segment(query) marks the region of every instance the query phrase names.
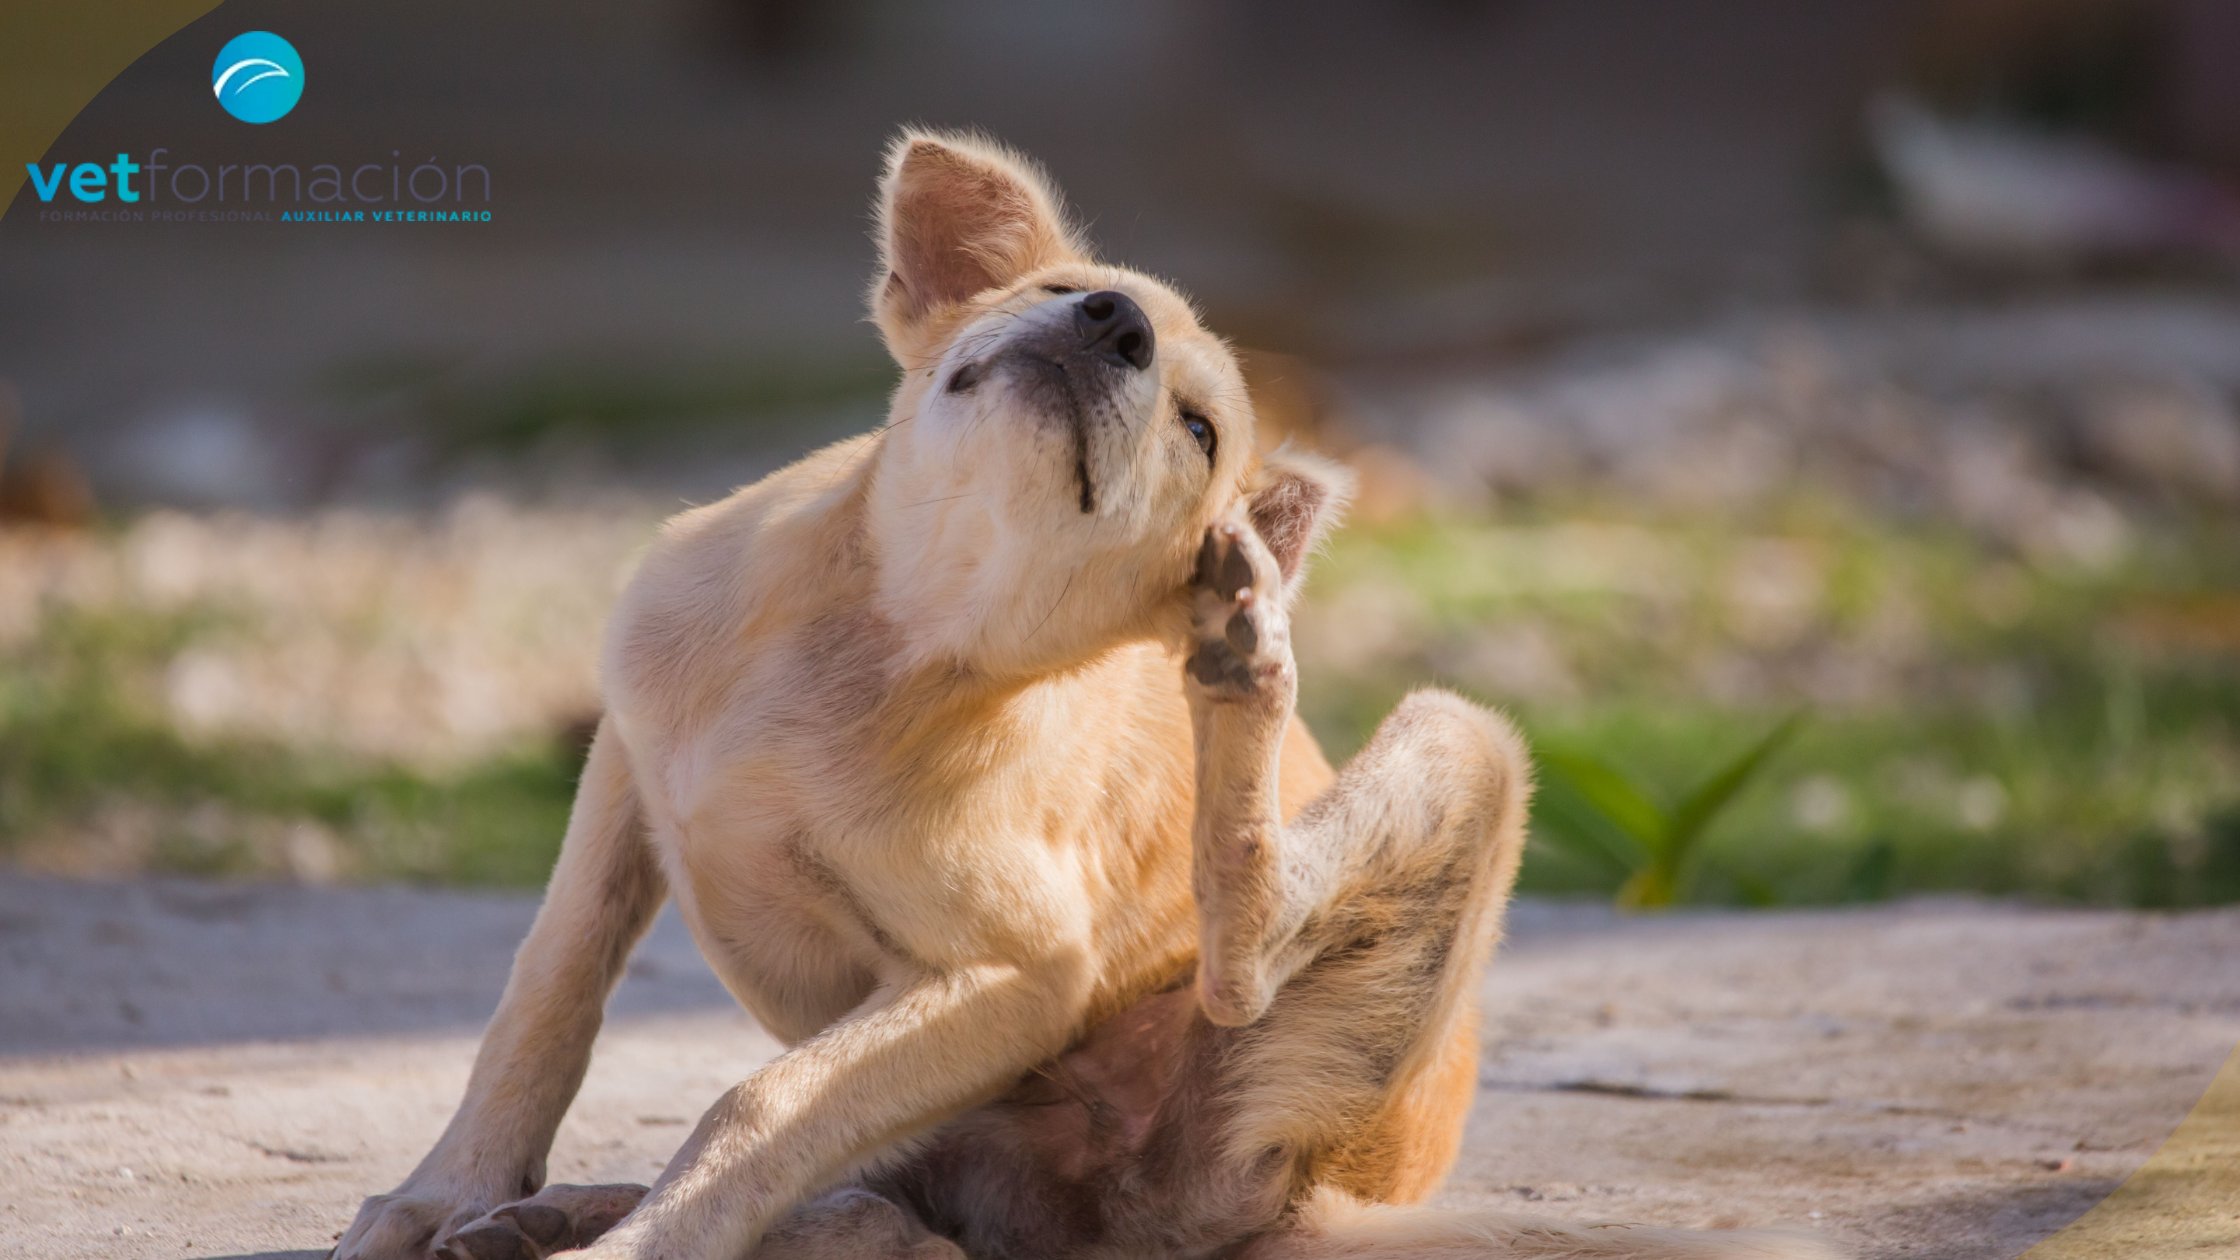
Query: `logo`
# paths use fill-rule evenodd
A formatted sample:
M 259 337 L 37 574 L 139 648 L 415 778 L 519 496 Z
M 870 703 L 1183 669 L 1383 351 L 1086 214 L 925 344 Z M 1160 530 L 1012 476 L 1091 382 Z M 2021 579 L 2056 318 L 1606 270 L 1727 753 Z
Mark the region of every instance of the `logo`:
M 254 124 L 268 123 L 288 114 L 302 95 L 303 69 L 300 57 L 290 43 L 277 35 L 260 31 L 241 34 L 222 48 L 213 68 L 213 92 L 220 105 L 237 119 Z
M 159 145 L 147 148 L 145 162 L 124 151 L 107 164 L 91 161 L 25 164 L 40 223 L 104 223 L 452 224 L 493 222 L 491 171 L 479 161 L 440 161 L 433 153 L 415 164 L 421 148 L 328 155 L 326 161 L 259 161 L 247 153 L 215 165 L 172 158 L 173 149 Z M 268 32 L 254 31 L 239 35 L 225 45 L 211 69 L 213 98 L 233 117 L 254 125 L 286 117 L 301 99 L 305 72 L 298 52 L 287 40 Z M 79 205 L 55 205 L 65 196 Z

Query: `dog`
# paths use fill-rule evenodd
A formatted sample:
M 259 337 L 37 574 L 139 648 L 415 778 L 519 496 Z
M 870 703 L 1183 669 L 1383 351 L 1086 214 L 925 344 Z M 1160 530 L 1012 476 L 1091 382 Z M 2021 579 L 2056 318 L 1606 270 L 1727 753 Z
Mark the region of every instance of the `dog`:
M 1028 1257 L 1829 1257 L 1810 1238 L 1565 1225 L 1490 1212 L 1421 1209 L 1456 1155 L 1478 1068 L 1476 993 L 1521 856 L 1529 759 L 1505 720 L 1445 691 L 1411 694 L 1339 774 L 1297 717 L 1288 617 L 1306 561 L 1348 494 L 1344 470 L 1295 450 L 1260 455 L 1237 359 L 1168 284 L 1094 259 L 1037 167 L 986 138 L 909 130 L 891 146 L 880 189 L 872 315 L 902 374 L 887 424 L 669 522 L 618 602 L 601 664 L 605 702 L 556 869 L 477 1056 L 464 1101 L 432 1151 L 396 1191 L 366 1201 L 335 1260 L 509 1260 L 570 1250 L 612 1260 L 1024 1260 Z M 728 990 L 790 1048 L 715 1102 L 653 1186 L 543 1187 L 545 1159 L 632 947 L 670 896 Z

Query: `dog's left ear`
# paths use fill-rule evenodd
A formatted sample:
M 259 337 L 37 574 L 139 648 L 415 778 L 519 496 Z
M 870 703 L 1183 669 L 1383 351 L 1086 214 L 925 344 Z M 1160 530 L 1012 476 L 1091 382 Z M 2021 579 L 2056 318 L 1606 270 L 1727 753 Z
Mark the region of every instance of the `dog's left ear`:
M 1354 474 L 1344 466 L 1285 444 L 1261 458 L 1247 489 L 1247 510 L 1249 519 L 1278 562 L 1287 586 L 1293 589 L 1308 557 L 1338 520 L 1355 486 Z
M 878 226 L 882 265 L 871 294 L 872 311 L 892 353 L 906 367 L 914 366 L 932 350 L 942 315 L 979 293 L 1009 284 L 1031 271 L 1082 256 L 1084 251 L 1062 213 L 1059 199 L 1039 170 L 1026 159 L 981 136 L 905 131 L 890 148 L 880 190 Z

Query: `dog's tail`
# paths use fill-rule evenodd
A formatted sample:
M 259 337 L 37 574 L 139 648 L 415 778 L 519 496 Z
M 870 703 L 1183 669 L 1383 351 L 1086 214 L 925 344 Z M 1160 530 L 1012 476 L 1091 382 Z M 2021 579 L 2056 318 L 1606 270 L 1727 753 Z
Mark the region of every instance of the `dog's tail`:
M 1581 1224 L 1513 1215 L 1490 1209 L 1442 1209 L 1365 1204 L 1325 1189 L 1286 1227 L 1254 1241 L 1241 1260 L 1846 1260 L 1847 1251 L 1811 1234 L 1787 1231 L 1694 1231 L 1625 1224 Z

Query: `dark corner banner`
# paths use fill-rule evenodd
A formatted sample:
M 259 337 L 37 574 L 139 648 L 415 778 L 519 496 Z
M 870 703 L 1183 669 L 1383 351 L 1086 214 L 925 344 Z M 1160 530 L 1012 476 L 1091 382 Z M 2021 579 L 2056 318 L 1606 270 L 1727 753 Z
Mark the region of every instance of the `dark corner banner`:
M 10 205 L 28 176 L 73 119 L 120 73 L 166 38 L 218 7 L 215 0 L 118 0 L 101 6 L 98 20 L 80 5 L 23 3 L 0 10 L 0 160 L 0 205 Z

